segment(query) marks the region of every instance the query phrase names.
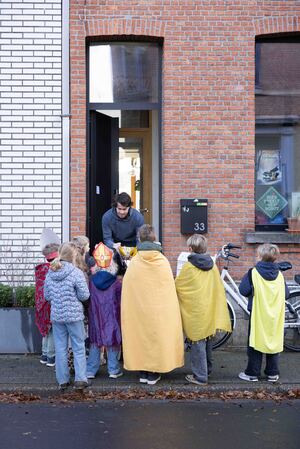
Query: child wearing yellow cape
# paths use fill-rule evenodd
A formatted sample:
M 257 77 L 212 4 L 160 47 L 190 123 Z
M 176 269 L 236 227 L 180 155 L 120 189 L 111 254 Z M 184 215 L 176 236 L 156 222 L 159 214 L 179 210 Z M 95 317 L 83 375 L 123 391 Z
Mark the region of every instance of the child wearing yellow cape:
M 244 275 L 239 288 L 240 293 L 244 296 L 249 298 L 248 309 L 250 312 L 249 329 L 248 346 L 247 352 L 248 356 L 248 364 L 244 372 L 239 373 L 239 379 L 253 382 L 258 381 L 261 371 L 263 354 L 266 354 L 266 362 L 265 373 L 269 382 L 276 382 L 279 378 L 279 369 L 278 365 L 279 357 L 279 353 L 283 351 L 285 300 L 289 293 L 282 274 L 279 270 L 279 268 L 275 261 L 280 253 L 278 247 L 272 244 L 264 244 L 259 246 L 257 250 L 258 258 L 258 263 Z
M 219 272 L 210 255 L 206 253 L 207 249 L 207 240 L 204 236 L 197 234 L 193 234 L 187 241 L 187 245 L 191 253 L 188 257 L 188 262 L 185 263 L 175 281 L 177 293 L 179 301 L 184 332 L 191 343 L 191 365 L 192 373 L 186 376 L 186 381 L 199 385 L 207 385 L 208 377 L 212 367 L 211 355 L 212 345 L 212 338 L 219 329 L 227 332 L 231 332 L 231 325 L 226 300 L 224 287 Z
M 153 227 L 149 225 L 144 225 L 138 230 L 139 242 L 137 246 L 137 254 L 131 259 L 123 280 L 121 306 L 121 320 L 124 366 L 125 370 L 140 371 L 140 383 L 154 385 L 161 379 L 161 373 L 166 373 L 184 365 L 183 334 L 179 307 L 173 275 L 168 261 L 162 253 L 161 245 L 157 243 Z

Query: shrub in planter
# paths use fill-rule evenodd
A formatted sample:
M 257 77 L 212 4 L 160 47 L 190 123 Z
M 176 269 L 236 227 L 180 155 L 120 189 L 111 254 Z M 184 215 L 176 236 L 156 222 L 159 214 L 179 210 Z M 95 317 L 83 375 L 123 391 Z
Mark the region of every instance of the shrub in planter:
M 16 288 L 15 293 L 15 304 L 13 304 L 17 307 L 34 307 L 35 303 L 35 286 L 31 285 L 29 286 L 20 286 Z
M 9 285 L 0 284 L 0 307 L 11 307 L 13 303 L 13 291 L 12 287 L 8 286 Z
M 41 335 L 35 324 L 35 309 L 31 306 L 34 306 L 35 287 L 27 285 L 28 286 L 19 286 L 14 289 L 12 287 L 4 286 L 7 288 L 0 287 L 0 292 L 6 292 L 10 291 L 11 295 L 10 298 L 13 299 L 10 303 L 8 308 L 0 307 L 0 354 L 10 354 L 40 353 L 41 349 Z

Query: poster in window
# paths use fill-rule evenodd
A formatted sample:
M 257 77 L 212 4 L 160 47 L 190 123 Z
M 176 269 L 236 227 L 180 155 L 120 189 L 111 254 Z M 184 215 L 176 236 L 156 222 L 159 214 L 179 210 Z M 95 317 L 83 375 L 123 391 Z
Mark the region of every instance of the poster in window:
M 272 185 L 280 183 L 282 180 L 282 170 L 280 154 L 280 150 L 258 150 L 257 153 L 256 167 L 256 171 L 257 183 L 261 185 Z

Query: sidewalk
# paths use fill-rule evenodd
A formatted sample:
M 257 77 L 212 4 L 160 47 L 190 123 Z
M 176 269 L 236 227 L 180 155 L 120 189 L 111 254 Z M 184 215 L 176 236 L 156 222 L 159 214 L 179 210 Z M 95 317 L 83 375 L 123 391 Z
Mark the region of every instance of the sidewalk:
M 238 379 L 238 372 L 245 370 L 247 358 L 245 350 L 217 350 L 213 352 L 213 371 L 209 379 L 209 385 L 205 387 L 199 387 L 187 383 L 184 378 L 185 374 L 190 373 L 188 359 L 185 367 L 162 376 L 162 380 L 154 386 L 141 385 L 138 381 L 138 373 L 124 372 L 124 376 L 118 379 L 109 379 L 106 370 L 106 365 L 101 366 L 100 372 L 91 382 L 90 389 L 95 392 L 127 390 L 141 388 L 183 391 L 189 391 L 198 388 L 214 391 L 245 390 L 252 390 L 285 391 L 292 389 L 300 389 L 300 353 L 292 352 L 283 352 L 280 361 L 280 381 L 274 384 L 263 380 L 256 382 L 246 382 Z M 54 369 L 40 364 L 38 355 L 0 355 L 0 392 L 29 392 L 47 395 L 57 391 L 57 386 Z

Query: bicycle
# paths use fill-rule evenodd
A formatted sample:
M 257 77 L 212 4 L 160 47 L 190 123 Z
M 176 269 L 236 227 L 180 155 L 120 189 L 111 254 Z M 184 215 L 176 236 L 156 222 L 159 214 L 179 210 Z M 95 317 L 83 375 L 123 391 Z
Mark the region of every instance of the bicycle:
M 226 293 L 228 309 L 232 326 L 232 332 L 218 332 L 213 339 L 213 350 L 225 344 L 232 334 L 236 326 L 237 321 L 233 303 L 235 303 L 250 317 L 250 313 L 247 308 L 248 303 L 248 299 L 241 295 L 239 291 L 238 286 L 232 277 L 229 272 L 229 265 L 232 258 L 239 258 L 240 256 L 231 251 L 235 249 L 241 249 L 241 247 L 229 243 L 221 248 L 213 258 L 216 264 L 220 258 L 226 261 L 220 274 Z M 300 352 L 300 287 L 294 286 L 290 292 L 289 298 L 286 301 L 284 331 L 284 347 L 292 351 Z M 278 262 L 280 271 L 285 271 L 293 267 L 289 262 Z M 181 253 L 181 262 L 187 259 L 189 253 Z M 295 281 L 300 285 L 300 275 L 295 275 Z M 177 267 L 177 275 L 181 268 Z

